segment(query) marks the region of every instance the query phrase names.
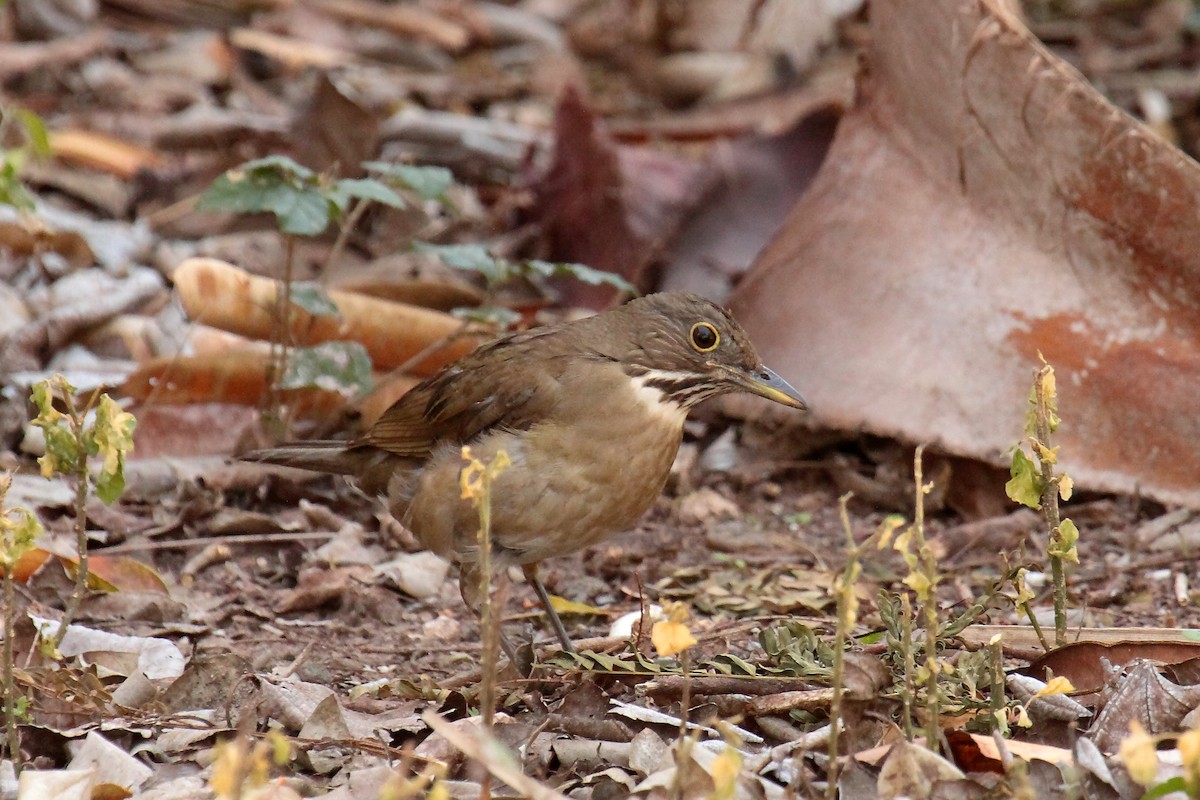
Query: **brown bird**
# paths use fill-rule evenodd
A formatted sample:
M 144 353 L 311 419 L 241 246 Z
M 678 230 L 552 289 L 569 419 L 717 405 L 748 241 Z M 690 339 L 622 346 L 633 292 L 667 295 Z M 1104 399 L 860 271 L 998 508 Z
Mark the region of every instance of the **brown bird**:
M 245 459 L 354 476 L 364 491 L 386 495 L 391 513 L 428 549 L 463 566 L 461 581 L 464 597 L 472 608 L 479 519 L 475 508 L 460 496 L 461 446 L 470 444 L 473 455 L 486 463 L 504 450 L 512 462 L 494 481 L 491 498 L 493 565 L 497 570 L 520 564 L 535 590 L 564 649 L 572 644 L 536 572 L 540 560 L 577 551 L 629 528 L 661 493 L 679 448 L 687 411 L 705 398 L 736 391 L 749 392 L 798 409 L 807 408 L 802 395 L 762 363 L 742 328 L 727 312 L 704 298 L 688 293 L 662 293 L 643 297 L 592 317 L 503 336 L 484 345 L 403 395 L 364 436 L 354 440 L 302 442 L 247 454 Z

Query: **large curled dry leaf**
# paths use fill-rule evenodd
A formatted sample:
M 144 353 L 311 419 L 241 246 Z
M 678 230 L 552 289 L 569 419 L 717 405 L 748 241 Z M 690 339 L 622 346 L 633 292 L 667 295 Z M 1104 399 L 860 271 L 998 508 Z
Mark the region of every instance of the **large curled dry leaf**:
M 872 41 L 855 108 L 843 119 L 823 170 L 731 302 L 766 360 L 805 391 L 821 423 L 938 444 L 955 453 L 996 461 L 1021 438 L 1029 390 L 1041 352 L 1059 373 L 1063 468 L 1083 487 L 1143 494 L 1200 507 L 1200 250 L 1200 166 L 1102 98 L 1075 70 L 1043 48 L 1002 0 L 880 0 L 871 4 Z

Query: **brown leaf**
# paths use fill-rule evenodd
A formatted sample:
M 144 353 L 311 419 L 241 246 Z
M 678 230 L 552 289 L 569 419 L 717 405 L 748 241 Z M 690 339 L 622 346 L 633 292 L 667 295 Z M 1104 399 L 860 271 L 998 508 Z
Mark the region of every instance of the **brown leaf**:
M 541 223 L 550 259 L 579 262 L 621 275 L 646 290 L 652 282 L 646 270 L 674 235 L 684 218 L 713 186 L 715 171 L 710 167 L 647 148 L 622 147 L 615 143 L 576 90 L 568 87 L 560 100 L 555 123 L 556 143 L 553 163 L 533 188 L 537 196 L 532 216 Z M 614 288 L 569 282 L 562 287 L 568 304 L 602 308 L 616 295 Z
M 1182 720 L 1200 701 L 1200 686 L 1180 686 L 1169 681 L 1161 675 L 1157 666 L 1149 660 L 1138 659 L 1129 666 L 1101 696 L 1102 707 L 1086 736 L 1104 753 L 1116 753 L 1121 741 L 1129 735 L 1131 721 L 1139 721 L 1149 734 L 1177 732 Z
M 1069 66 L 1039 43 L 1000 1 L 872 2 L 871 43 L 856 108 L 844 117 L 822 171 L 748 279 L 737 288 L 732 305 L 766 361 L 803 388 L 821 424 L 939 443 L 951 452 L 992 460 L 1021 438 L 1029 389 L 1040 351 L 1058 370 L 1064 425 L 1058 435 L 1065 467 L 1080 487 L 1140 493 L 1166 501 L 1200 504 L 1200 433 L 1194 423 L 1200 415 L 1200 323 L 1193 309 L 1200 303 L 1200 231 L 1191 218 L 1200 197 L 1200 166 L 1108 103 Z
M 1076 642 L 1057 648 L 1030 664 L 1027 673 L 1046 680 L 1050 673 L 1069 679 L 1077 692 L 1086 693 L 1099 691 L 1107 681 L 1103 660 L 1116 668 L 1140 659 L 1149 660 L 1164 664 L 1180 663 L 1200 656 L 1200 643 L 1177 641 L 1133 641 L 1112 644 L 1103 644 L 1095 642 Z

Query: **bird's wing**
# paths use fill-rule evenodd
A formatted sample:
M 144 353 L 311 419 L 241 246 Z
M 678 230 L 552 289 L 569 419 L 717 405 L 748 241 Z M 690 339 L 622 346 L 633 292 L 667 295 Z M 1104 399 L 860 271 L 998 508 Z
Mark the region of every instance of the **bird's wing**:
M 549 334 L 549 329 L 539 329 L 500 339 L 475 351 L 447 369 L 410 390 L 386 411 L 359 444 L 374 446 L 400 455 L 424 457 L 439 443 L 465 444 L 491 429 L 524 430 L 551 412 L 561 396 L 560 378 L 568 359 L 552 355 L 538 356 L 535 364 L 528 361 L 531 344 Z

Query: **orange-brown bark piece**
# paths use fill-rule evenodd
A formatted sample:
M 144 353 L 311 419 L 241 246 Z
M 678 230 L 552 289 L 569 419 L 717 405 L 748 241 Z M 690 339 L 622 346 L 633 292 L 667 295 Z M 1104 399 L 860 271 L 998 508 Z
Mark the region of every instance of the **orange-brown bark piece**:
M 406 365 L 413 374 L 427 376 L 473 349 L 477 343 L 475 336 L 463 335 L 463 323 L 450 314 L 332 289 L 328 295 L 340 312 L 340 317 L 311 315 L 297 306 L 291 309 L 289 337 L 297 345 L 312 345 L 329 341 L 357 341 L 366 348 L 376 369 L 387 370 Z M 276 281 L 249 274 L 228 263 L 209 258 L 191 258 L 181 263 L 174 273 L 173 279 L 185 310 L 192 319 L 251 338 L 270 339 L 276 322 L 274 310 L 278 285 Z

